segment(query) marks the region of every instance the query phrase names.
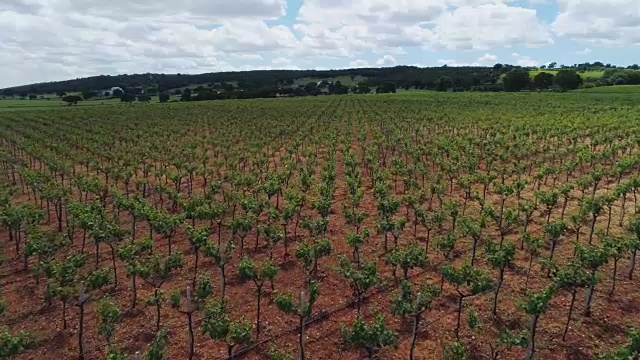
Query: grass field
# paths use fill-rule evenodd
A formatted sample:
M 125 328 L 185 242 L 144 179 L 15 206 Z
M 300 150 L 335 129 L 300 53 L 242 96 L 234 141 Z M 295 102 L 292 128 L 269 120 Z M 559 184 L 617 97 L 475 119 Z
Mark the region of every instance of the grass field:
M 636 94 L 640 93 L 640 85 L 620 85 L 616 86 L 611 86 L 599 87 L 584 89 L 579 90 L 584 93 L 588 93 L 615 94 Z
M 152 346 L 167 359 L 186 359 L 192 344 L 195 359 L 277 359 L 293 359 L 302 338 L 307 359 L 362 359 L 371 353 L 382 359 L 430 359 L 492 359 L 492 351 L 499 350 L 498 359 L 521 359 L 531 352 L 538 359 L 594 359 L 621 346 L 640 309 L 639 276 L 634 259 L 640 244 L 640 176 L 640 107 L 635 93 L 447 93 L 410 91 L 399 94 L 332 96 L 116 106 L 66 106 L 0 113 L 0 216 L 3 226 L 0 230 L 0 322 L 14 344 L 12 359 L 105 359 L 108 349 L 119 349 L 129 359 L 138 351 L 148 355 Z M 300 312 L 300 291 L 307 306 Z
M 590 78 L 602 78 L 604 71 L 587 71 L 585 72 L 579 72 L 579 74 L 583 79 Z M 530 75 L 532 78 L 539 74 L 540 73 L 544 72 L 549 73 L 554 75 L 560 70 L 532 70 L 534 71 L 530 71 Z
M 104 106 L 114 105 L 123 106 L 136 105 L 139 103 L 129 104 L 122 104 L 120 100 L 116 98 L 117 99 L 91 99 L 87 101 L 80 101 L 78 104 L 70 106 L 65 102 L 57 99 L 45 100 L 40 100 L 2 99 L 0 101 L 0 112 L 4 111 L 27 110 L 46 110 L 58 108 L 85 107 Z M 181 97 L 173 95 L 175 96 L 171 96 L 170 101 L 179 101 Z M 153 104 L 158 103 L 158 96 L 153 96 L 151 102 Z

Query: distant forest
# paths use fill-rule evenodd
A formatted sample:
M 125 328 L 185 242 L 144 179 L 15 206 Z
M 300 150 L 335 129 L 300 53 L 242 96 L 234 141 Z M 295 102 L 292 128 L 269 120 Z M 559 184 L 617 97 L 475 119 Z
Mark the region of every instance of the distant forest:
M 398 89 L 422 89 L 446 91 L 512 91 L 503 81 L 507 75 L 517 72 L 524 73 L 525 70 L 538 70 L 538 68 L 528 69 L 506 64 L 497 64 L 491 67 L 450 67 L 446 66 L 425 68 L 410 66 L 399 66 L 387 68 L 365 68 L 334 70 L 269 70 L 234 72 L 208 73 L 195 75 L 179 74 L 126 74 L 113 76 L 105 75 L 62 81 L 51 82 L 20 86 L 0 90 L 0 95 L 9 96 L 31 97 L 42 94 L 57 94 L 61 96 L 74 92 L 85 94 L 115 88 L 122 88 L 125 94 L 136 94 L 159 95 L 166 94 L 181 95 L 189 87 L 189 96 L 182 96 L 182 100 L 209 100 L 214 99 L 332 94 L 382 92 L 394 92 Z M 640 83 L 640 73 L 636 64 L 625 68 L 596 62 L 555 67 L 555 63 L 547 67 L 541 65 L 540 69 L 568 70 L 578 73 L 601 71 L 603 76 L 596 78 L 584 78 L 584 85 L 580 80 L 580 86 L 601 86 Z M 541 90 L 532 79 L 518 86 L 516 90 Z M 319 82 L 314 79 L 331 79 L 351 77 L 351 84 L 327 81 Z M 553 88 L 553 79 L 550 78 L 547 88 Z M 301 83 L 299 79 L 309 79 L 308 83 Z

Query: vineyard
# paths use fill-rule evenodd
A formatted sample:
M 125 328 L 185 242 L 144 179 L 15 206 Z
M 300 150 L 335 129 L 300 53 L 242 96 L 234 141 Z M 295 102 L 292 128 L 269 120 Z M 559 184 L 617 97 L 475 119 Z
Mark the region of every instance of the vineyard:
M 640 292 L 636 256 L 640 246 L 640 113 L 636 97 L 619 94 L 425 94 L 409 94 L 251 100 L 9 111 L 0 114 L 0 359 L 364 359 L 632 359 L 640 350 Z

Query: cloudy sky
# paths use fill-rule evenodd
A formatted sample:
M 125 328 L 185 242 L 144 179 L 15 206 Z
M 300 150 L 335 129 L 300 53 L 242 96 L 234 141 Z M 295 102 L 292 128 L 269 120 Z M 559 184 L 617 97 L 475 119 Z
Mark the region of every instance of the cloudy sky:
M 191 73 L 259 69 L 311 69 L 406 65 L 428 66 L 508 63 L 526 66 L 555 62 L 569 64 L 588 61 L 603 61 L 623 66 L 640 62 L 640 0 L 305 0 L 142 0 L 120 1 L 96 0 L 0 0 L 0 87 L 104 74 L 160 72 L 171 73 Z

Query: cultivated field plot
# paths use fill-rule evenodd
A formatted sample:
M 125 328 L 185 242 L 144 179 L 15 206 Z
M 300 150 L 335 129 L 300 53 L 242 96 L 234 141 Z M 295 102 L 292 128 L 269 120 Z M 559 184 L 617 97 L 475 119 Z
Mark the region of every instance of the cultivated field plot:
M 21 359 L 105 359 L 132 359 L 138 350 L 142 359 L 297 359 L 301 341 L 306 359 L 526 359 L 592 359 L 618 351 L 605 359 L 623 359 L 629 336 L 637 342 L 640 272 L 634 264 L 640 244 L 640 113 L 635 101 L 613 94 L 442 94 L 408 93 L 389 96 L 353 96 L 74 108 L 0 113 L 1 214 L 0 321 L 7 329 L 0 337 L 0 356 Z

